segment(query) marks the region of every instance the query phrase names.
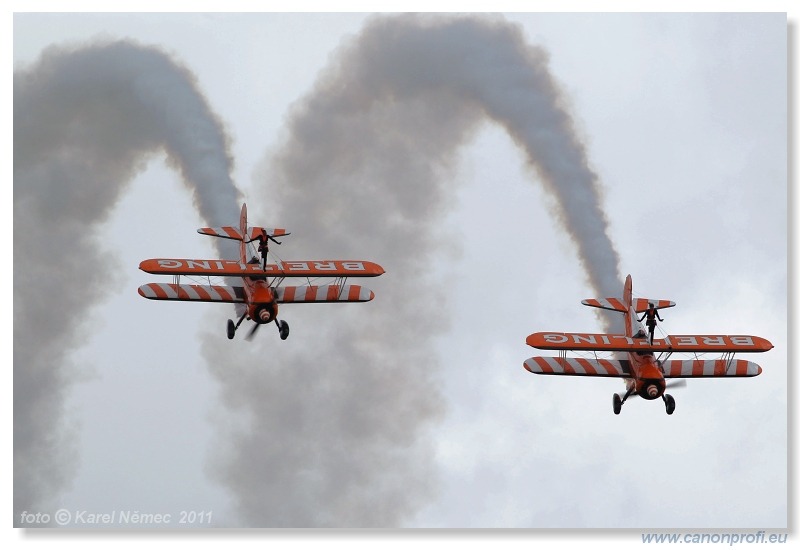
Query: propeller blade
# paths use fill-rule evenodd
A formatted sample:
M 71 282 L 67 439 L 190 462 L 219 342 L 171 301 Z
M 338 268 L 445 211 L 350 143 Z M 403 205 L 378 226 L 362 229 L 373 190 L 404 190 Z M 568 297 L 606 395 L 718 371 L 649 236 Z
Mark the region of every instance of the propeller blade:
M 254 323 L 254 324 L 253 328 L 249 331 L 245 338 L 247 341 L 251 340 L 261 325 L 258 323 Z
M 686 379 L 672 379 L 674 380 L 670 380 L 666 383 L 666 387 L 672 389 L 682 387 L 686 387 L 687 383 Z

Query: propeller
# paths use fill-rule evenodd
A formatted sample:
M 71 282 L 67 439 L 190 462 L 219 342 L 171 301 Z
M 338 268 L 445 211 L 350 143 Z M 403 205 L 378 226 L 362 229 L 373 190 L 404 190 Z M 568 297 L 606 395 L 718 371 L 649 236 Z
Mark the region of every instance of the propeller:
M 254 323 L 254 326 L 253 326 L 245 337 L 246 340 L 250 341 L 253 337 L 261 325 L 258 323 Z

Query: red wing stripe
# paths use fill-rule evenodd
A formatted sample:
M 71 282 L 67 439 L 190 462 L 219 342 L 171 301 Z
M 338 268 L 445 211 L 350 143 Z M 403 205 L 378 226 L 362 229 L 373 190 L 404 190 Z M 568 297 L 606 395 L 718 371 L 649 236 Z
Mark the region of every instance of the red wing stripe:
M 223 227 L 206 227 L 198 229 L 199 233 L 211 236 L 240 240 L 240 234 L 237 228 L 230 226 L 225 226 Z
M 563 372 L 563 370 L 557 365 L 554 366 L 551 362 L 554 358 L 538 357 L 534 358 L 535 362 L 539 369 L 543 373 L 548 373 Z M 559 369 L 556 372 L 556 366 Z
M 204 295 L 207 297 L 208 293 L 203 292 L 198 285 L 180 285 L 177 289 L 182 298 L 190 300 L 202 300 Z
M 221 297 L 219 292 L 217 291 L 217 287 L 211 286 L 192 285 L 191 288 L 195 295 L 197 300 L 220 301 Z
M 223 233 L 229 238 L 240 240 L 243 238 L 237 228 L 230 226 L 225 226 L 218 229 Z
M 648 309 L 649 303 L 653 303 L 657 309 L 662 309 L 672 307 L 676 305 L 674 302 L 667 300 L 659 300 L 647 298 L 638 298 L 633 300 L 633 304 L 634 310 L 638 313 L 642 313 Z
M 583 304 L 588 306 L 625 312 L 626 309 L 620 300 L 615 298 L 600 298 L 598 299 L 587 299 L 582 301 Z
M 140 287 L 140 290 L 144 290 L 144 292 L 139 292 L 144 296 L 148 298 L 155 299 L 164 299 L 169 298 L 167 294 L 160 283 L 151 283 Z
M 287 234 L 287 230 L 283 228 L 271 228 L 254 226 L 250 228 L 248 236 L 248 242 L 257 239 L 261 234 L 262 230 L 266 232 L 269 236 L 276 237 L 283 236 Z
M 159 285 L 165 296 L 169 299 L 176 299 L 180 298 L 179 292 L 177 290 L 174 285 L 168 284 L 161 284 Z
M 570 361 L 570 363 L 573 367 L 576 372 L 578 372 L 589 375 L 596 374 L 596 371 L 586 359 L 578 358 Z

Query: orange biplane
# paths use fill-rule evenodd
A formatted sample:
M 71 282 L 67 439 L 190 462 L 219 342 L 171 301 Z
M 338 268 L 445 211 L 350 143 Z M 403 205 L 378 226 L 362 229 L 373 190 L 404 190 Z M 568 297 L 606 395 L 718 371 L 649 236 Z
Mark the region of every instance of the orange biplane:
M 383 268 L 373 262 L 344 260 L 300 261 L 277 261 L 268 264 L 269 242 L 281 244 L 276 238 L 290 235 L 285 229 L 256 227 L 248 227 L 246 205 L 242 205 L 239 228 L 231 226 L 197 229 L 198 233 L 240 241 L 239 260 L 150 259 L 141 262 L 139 268 L 148 273 L 173 275 L 174 283 L 150 283 L 138 287 L 139 294 L 147 299 L 182 301 L 234 303 L 237 307 L 238 322 L 229 319 L 227 323 L 227 337 L 232 340 L 243 320 L 250 319 L 256 323 L 246 337 L 250 339 L 261 325 L 275 322 L 281 338 L 285 340 L 289 334 L 289 324 L 277 317 L 279 304 L 296 303 L 366 302 L 374 298 L 374 292 L 361 286 L 345 284 L 347 277 L 375 277 L 384 273 Z M 334 279 L 331 285 L 281 286 L 285 279 L 297 277 Z M 242 286 L 230 286 L 209 284 L 212 277 L 241 277 Z M 179 276 L 208 277 L 208 284 L 181 284 Z M 248 245 L 255 247 L 261 258 L 255 255 L 248 256 Z
M 532 347 L 547 350 L 559 350 L 559 357 L 532 357 L 524 362 L 524 368 L 535 374 L 616 377 L 625 379 L 626 391 L 622 397 L 618 394 L 613 394 L 613 409 L 615 414 L 619 414 L 624 403 L 631 395 L 638 395 L 650 401 L 660 397 L 664 401 L 667 415 L 675 411 L 675 399 L 665 392 L 669 379 L 732 377 L 750 377 L 759 375 L 762 371 L 760 366 L 749 361 L 733 358 L 736 352 L 766 352 L 774 347 L 767 339 L 753 336 L 703 335 L 676 335 L 650 340 L 636 314 L 646 311 L 650 302 L 658 309 L 675 306 L 675 302 L 642 298 L 632 299 L 632 279 L 628 274 L 624 287 L 623 298 L 590 299 L 581 301 L 585 305 L 624 313 L 625 320 L 625 335 L 546 332 L 531 334 L 525 341 Z M 628 359 L 598 359 L 596 352 L 627 352 Z M 566 351 L 594 352 L 595 358 L 566 358 Z M 695 354 L 693 359 L 673 360 L 668 358 L 675 352 Z M 715 359 L 701 359 L 696 355 L 702 353 L 720 353 L 722 357 Z M 674 385 L 685 384 L 685 380 L 679 380 Z

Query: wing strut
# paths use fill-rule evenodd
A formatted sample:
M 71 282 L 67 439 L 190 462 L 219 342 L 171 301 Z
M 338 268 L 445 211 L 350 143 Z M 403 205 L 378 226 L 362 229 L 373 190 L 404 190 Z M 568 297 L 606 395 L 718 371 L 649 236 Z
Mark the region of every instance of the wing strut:
M 720 359 L 726 362 L 726 374 L 731 374 L 731 368 L 734 364 L 734 360 L 735 352 L 726 352 L 722 354 Z

